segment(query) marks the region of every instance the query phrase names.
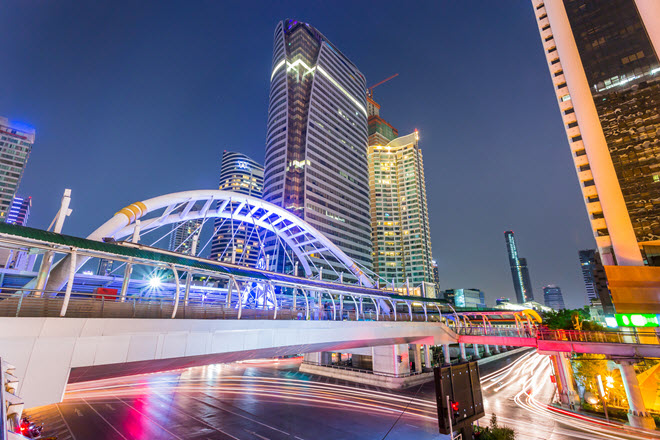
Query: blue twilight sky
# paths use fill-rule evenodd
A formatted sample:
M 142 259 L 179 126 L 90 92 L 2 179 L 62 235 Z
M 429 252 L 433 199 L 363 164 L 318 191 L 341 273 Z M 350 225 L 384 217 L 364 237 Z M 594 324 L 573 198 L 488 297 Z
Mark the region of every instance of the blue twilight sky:
M 38 137 L 18 194 L 34 197 L 30 226 L 46 228 L 55 214 L 64 188 L 73 189 L 72 213 L 63 232 L 84 237 L 123 206 L 135 201 L 175 191 L 217 187 L 222 150 L 235 149 L 263 162 L 273 31 L 277 21 L 290 17 L 311 23 L 337 45 L 361 70 L 371 85 L 397 72 L 400 76 L 375 90 L 375 98 L 382 106 L 381 115 L 404 134 L 418 128 L 424 156 L 434 258 L 439 262 L 442 288 L 481 288 L 491 304 L 498 295 L 514 297 L 503 232 L 509 228 L 515 231 L 521 256 L 527 258 L 536 299 L 542 298 L 542 286 L 553 282 L 561 287 L 568 306 L 583 306 L 586 297 L 576 251 L 594 246 L 529 0 L 402 2 L 374 1 L 264 2 L 178 1 L 99 1 L 95 2 L 7 0 L 0 3 L 0 39 L 3 47 L 0 68 L 0 115 L 35 126 Z

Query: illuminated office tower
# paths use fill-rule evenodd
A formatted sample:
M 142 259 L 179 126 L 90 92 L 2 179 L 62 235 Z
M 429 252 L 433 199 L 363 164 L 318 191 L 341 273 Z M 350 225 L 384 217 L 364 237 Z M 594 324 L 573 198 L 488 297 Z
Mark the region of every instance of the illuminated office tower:
M 169 250 L 189 255 L 193 254 L 196 255 L 200 248 L 195 244 L 197 247 L 193 253 L 194 242 L 199 240 L 199 236 L 201 231 L 202 219 L 195 219 L 173 224 L 172 227 L 173 230 L 170 236 Z
M 224 219 L 217 218 L 214 224 L 214 233 L 212 241 L 210 259 L 248 266 L 254 266 L 259 256 L 261 242 L 258 229 L 249 224 L 239 223 L 233 223 Z M 220 174 L 219 189 L 260 198 L 262 197 L 264 171 L 263 166 L 244 154 L 224 150 L 223 154 Z
M 507 247 L 508 256 L 512 275 L 514 288 L 516 295 L 517 302 L 520 304 L 534 300 L 526 259 L 518 257 L 518 249 L 513 231 L 506 231 L 504 234 Z
M 575 167 L 596 242 L 604 265 L 639 266 L 645 264 L 660 265 L 660 66 L 658 54 L 660 47 L 660 2 L 653 0 L 531 0 Z
M 394 282 L 397 288 L 406 284 L 415 286 L 424 282 L 435 283 L 423 165 L 422 152 L 418 145 L 418 131 L 408 135 L 397 138 L 384 145 L 370 145 L 368 151 L 371 200 L 373 254 L 374 258 L 374 271 L 389 283 Z
M 6 118 L 0 116 L 0 221 L 4 221 L 7 216 L 24 171 L 35 139 L 35 130 L 14 122 L 11 122 Z
M 548 285 L 543 288 L 544 298 L 545 305 L 555 310 L 561 310 L 565 309 L 565 306 L 562 293 L 560 287 L 553 285 Z
M 283 207 L 306 221 L 326 236 L 357 263 L 370 270 L 372 266 L 372 254 L 367 155 L 367 119 L 365 78 L 351 61 L 319 31 L 308 24 L 292 20 L 286 20 L 277 24 L 274 34 L 274 38 L 265 159 L 264 200 Z M 330 269 L 323 271 L 324 277 L 337 278 L 324 260 L 317 259 L 315 265 Z M 277 255 L 278 270 L 284 270 L 285 257 Z M 341 266 L 335 270 L 346 271 Z

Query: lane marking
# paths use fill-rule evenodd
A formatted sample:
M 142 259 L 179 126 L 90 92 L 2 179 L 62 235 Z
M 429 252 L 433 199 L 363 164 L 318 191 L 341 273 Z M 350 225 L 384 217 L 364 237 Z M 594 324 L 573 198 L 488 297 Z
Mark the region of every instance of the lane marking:
M 149 420 L 155 425 L 179 440 L 185 440 L 164 427 L 155 421 L 150 417 L 123 400 L 117 397 L 117 401 L 118 400 L 129 407 Z
M 82 400 L 106 423 L 107 424 L 125 440 L 128 440 L 122 433 L 115 428 L 112 424 L 108 422 L 108 420 L 104 417 L 83 398 Z

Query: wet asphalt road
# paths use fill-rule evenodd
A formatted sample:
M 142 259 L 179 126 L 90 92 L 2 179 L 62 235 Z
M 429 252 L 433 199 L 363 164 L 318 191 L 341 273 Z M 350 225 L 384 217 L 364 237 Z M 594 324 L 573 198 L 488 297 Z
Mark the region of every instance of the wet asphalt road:
M 300 359 L 274 361 L 269 360 L 207 366 L 175 371 L 90 382 L 70 385 L 63 403 L 33 409 L 28 412 L 35 422 L 44 423 L 48 435 L 56 435 L 59 440 L 208 439 L 272 439 L 324 440 L 349 439 L 415 439 L 426 440 L 448 438 L 438 434 L 433 382 L 401 391 L 395 391 L 297 372 Z M 517 439 L 543 439 L 622 438 L 618 437 L 585 437 L 585 431 L 530 411 L 515 401 L 516 395 L 520 394 L 522 379 L 536 367 L 529 355 L 516 365 L 517 378 L 513 373 L 500 380 L 501 372 L 484 391 L 486 413 L 494 411 L 503 423 L 514 427 L 518 433 Z M 482 377 L 518 360 L 519 354 L 481 366 Z M 552 387 L 544 383 L 539 399 L 551 399 Z M 525 367 L 528 372 L 518 374 Z

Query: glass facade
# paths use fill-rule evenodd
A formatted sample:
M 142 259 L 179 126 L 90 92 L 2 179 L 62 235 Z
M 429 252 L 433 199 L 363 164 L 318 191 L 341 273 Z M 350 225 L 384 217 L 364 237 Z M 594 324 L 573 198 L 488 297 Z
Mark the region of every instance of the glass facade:
M 593 249 L 579 250 L 579 260 L 587 294 L 588 301 L 597 300 L 598 296 L 596 289 L 595 282 L 594 272 L 596 265 L 596 251 Z
M 586 76 L 589 82 L 600 121 L 633 227 L 638 241 L 645 242 L 660 240 L 660 63 L 636 6 L 634 0 L 611 0 L 604 2 L 581 0 L 565 0 L 564 4 Z
M 0 116 L 0 221 L 6 221 L 10 208 L 21 179 L 31 151 L 35 138 L 35 130 L 16 123 L 11 122 L 6 118 Z
M 393 283 L 398 287 L 408 282 L 414 286 L 423 282 L 436 283 L 433 263 L 422 153 L 418 145 L 419 134 L 415 131 L 409 135 L 394 139 L 386 145 L 370 145 L 369 150 L 369 173 L 371 198 L 372 231 L 374 271 L 389 284 Z
M 357 263 L 372 270 L 367 154 L 366 82 L 364 77 L 350 60 L 345 56 L 317 30 L 308 24 L 292 20 L 286 20 L 279 23 L 275 29 L 269 102 L 264 181 L 264 200 L 283 207 L 300 217 L 322 233 Z M 316 266 L 331 269 L 334 263 L 319 259 L 315 261 Z M 284 265 L 285 257 L 276 255 L 277 265 Z
M 565 306 L 561 290 L 558 286 L 552 285 L 543 287 L 544 299 L 545 305 L 555 310 L 561 310 L 565 309 Z
M 516 295 L 517 302 L 521 304 L 529 301 L 533 301 L 534 299 L 527 263 L 525 258 L 520 258 L 518 255 L 517 245 L 513 231 L 506 231 L 504 234 L 507 247 L 508 256 L 512 275 L 514 288 Z
M 172 224 L 172 231 L 170 236 L 169 251 L 177 252 L 189 255 L 196 254 L 197 250 L 196 248 L 194 253 L 193 248 L 194 239 L 198 241 L 201 231 L 202 219 L 197 219 L 193 220 L 189 220 L 179 223 Z
M 209 259 L 226 262 L 232 262 L 236 264 L 254 267 L 258 259 L 262 241 L 258 229 L 249 224 L 241 223 L 236 224 L 224 219 L 215 219 L 214 232 Z M 264 169 L 262 165 L 244 154 L 225 150 L 223 154 L 220 174 L 219 189 L 255 197 L 262 198 L 263 192 L 263 185 Z M 233 203 L 231 205 L 237 207 L 239 203 Z

